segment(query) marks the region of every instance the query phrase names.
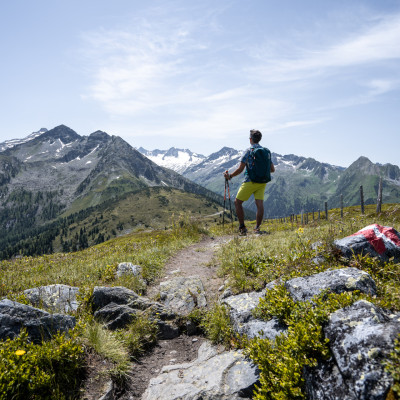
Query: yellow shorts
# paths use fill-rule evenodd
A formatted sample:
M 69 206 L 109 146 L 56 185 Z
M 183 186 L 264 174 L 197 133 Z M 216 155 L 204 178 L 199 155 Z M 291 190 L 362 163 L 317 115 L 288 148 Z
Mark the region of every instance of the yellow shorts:
M 240 187 L 236 196 L 237 199 L 242 201 L 246 201 L 250 198 L 253 193 L 254 195 L 255 200 L 264 200 L 264 194 L 266 186 L 266 183 L 265 183 L 244 182 Z

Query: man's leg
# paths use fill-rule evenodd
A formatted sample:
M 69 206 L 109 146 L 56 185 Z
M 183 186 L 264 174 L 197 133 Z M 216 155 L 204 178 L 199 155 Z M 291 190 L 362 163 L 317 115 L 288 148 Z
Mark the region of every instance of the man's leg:
M 261 224 L 263 220 L 264 214 L 264 209 L 263 200 L 258 200 L 256 199 L 255 201 L 257 209 L 256 218 L 256 225 L 258 228 Z
M 243 201 L 236 198 L 235 200 L 235 204 L 236 212 L 240 226 L 243 226 L 244 224 L 244 212 L 242 204 L 243 204 Z

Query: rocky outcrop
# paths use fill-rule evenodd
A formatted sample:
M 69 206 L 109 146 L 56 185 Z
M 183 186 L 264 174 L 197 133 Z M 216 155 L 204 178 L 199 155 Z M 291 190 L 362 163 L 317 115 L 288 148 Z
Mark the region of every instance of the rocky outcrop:
M 132 276 L 136 277 L 139 281 L 141 283 L 146 286 L 146 282 L 142 275 L 142 267 L 139 265 L 135 265 L 130 262 L 124 262 L 118 264 L 116 272 L 116 277 L 118 278 L 126 276 Z
M 37 308 L 6 299 L 0 301 L 0 340 L 4 340 L 8 338 L 12 339 L 18 336 L 22 328 L 25 328 L 31 340 L 36 343 L 49 339 L 57 332 L 65 332 L 74 327 L 76 322 L 74 317 L 61 314 L 52 314 Z
M 160 283 L 160 300 L 165 306 L 170 308 L 181 315 L 187 315 L 196 308 L 201 307 L 205 307 L 207 304 L 203 284 L 200 278 L 194 276 L 192 277 L 180 277 L 164 282 Z
M 206 342 L 200 346 L 198 353 L 198 358 L 192 362 L 163 367 L 159 376 L 152 379 L 147 389 L 143 395 L 141 400 L 152 400 L 156 399 L 171 400 L 179 400 L 183 399 L 188 400 L 203 399 L 224 400 L 251 399 L 254 386 L 258 380 L 258 372 L 256 367 L 248 360 L 244 356 L 241 351 L 224 351 Z
M 335 293 L 339 293 L 358 290 L 369 295 L 376 295 L 376 285 L 375 283 L 369 274 L 356 268 L 349 267 L 351 268 L 345 268 L 333 270 L 328 270 L 311 276 L 294 278 L 285 283 L 285 287 L 288 291 L 293 299 L 297 301 L 309 301 L 313 296 L 317 295 L 324 290 L 328 290 Z
M 392 379 L 384 370 L 382 362 L 394 348 L 394 342 L 400 333 L 400 314 L 392 315 L 369 302 L 362 300 L 349 307 L 339 310 L 333 313 L 324 329 L 325 336 L 329 339 L 329 346 L 332 356 L 329 361 L 321 361 L 317 367 L 304 369 L 308 399 L 315 400 L 385 400 L 392 384 Z M 285 287 L 295 301 L 310 301 L 312 297 L 326 290 L 337 293 L 357 290 L 370 295 L 376 295 L 376 284 L 368 273 L 354 268 L 343 268 L 334 270 L 329 270 L 311 276 L 295 278 L 285 282 Z M 231 320 L 235 331 L 241 335 L 246 334 L 251 338 L 258 337 L 274 340 L 276 335 L 285 332 L 285 327 L 276 320 L 262 321 L 254 318 L 253 311 L 267 291 L 277 283 L 272 281 L 262 292 L 245 293 L 223 299 L 222 303 L 229 307 Z
M 382 363 L 393 349 L 395 340 L 400 332 L 400 315 L 390 315 L 380 308 L 367 301 L 361 300 L 348 307 L 337 311 L 331 315 L 328 325 L 324 329 L 325 336 L 329 339 L 329 345 L 332 355 L 329 361 L 320 363 L 317 367 L 306 371 L 307 392 L 310 399 L 315 400 L 331 399 L 350 400 L 384 400 L 393 382 L 390 376 L 385 372 Z
M 236 332 L 241 335 L 246 335 L 250 338 L 258 337 L 267 338 L 272 340 L 279 334 L 285 331 L 286 327 L 275 318 L 269 321 L 265 321 L 257 319 L 253 316 L 253 311 L 258 304 L 260 299 L 265 296 L 265 290 L 260 292 L 245 293 L 223 299 L 222 303 L 229 307 L 230 316 L 233 327 Z
M 379 258 L 383 261 L 386 261 L 393 257 L 396 260 L 400 260 L 400 234 L 392 227 L 383 226 L 376 224 L 372 224 L 345 238 L 334 241 L 334 245 L 340 250 L 344 257 L 350 258 L 355 254 L 361 254 Z
M 106 327 L 113 330 L 123 328 L 134 321 L 137 314 L 146 310 L 152 318 L 156 321 L 158 326 L 160 339 L 171 339 L 179 336 L 180 331 L 173 321 L 177 315 L 173 311 L 165 307 L 161 304 L 139 295 L 129 289 L 122 287 L 95 287 L 93 293 L 93 306 L 95 319 L 103 322 Z
M 51 312 L 59 312 L 63 313 L 74 312 L 78 309 L 77 295 L 79 294 L 79 288 L 60 284 L 52 284 L 54 285 L 43 286 L 26 290 L 23 292 L 33 306 L 45 309 Z

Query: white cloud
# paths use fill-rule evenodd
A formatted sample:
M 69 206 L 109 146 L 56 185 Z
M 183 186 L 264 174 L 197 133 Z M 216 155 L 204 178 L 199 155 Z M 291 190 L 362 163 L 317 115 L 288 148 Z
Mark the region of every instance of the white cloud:
M 217 18 L 211 18 L 209 25 L 201 18 L 158 20 L 153 16 L 151 25 L 144 19 L 135 21 L 128 30 L 104 30 L 84 34 L 86 62 L 93 81 L 84 97 L 98 102 L 115 122 L 124 120 L 136 128 L 130 132 L 151 131 L 163 136 L 184 137 L 188 135 L 201 139 L 211 139 L 217 135 L 222 137 L 235 132 L 243 132 L 243 128 L 257 127 L 266 133 L 321 124 L 331 118 L 328 111 L 373 101 L 376 97 L 398 88 L 398 79 L 382 73 L 379 77 L 360 73 L 372 65 L 400 58 L 400 14 L 395 16 L 376 18 L 368 29 L 351 35 L 344 32 L 342 37 L 329 37 L 330 43 L 321 48 L 316 31 L 313 43 L 309 41 L 302 47 L 297 46 L 298 41 L 284 38 L 284 55 L 278 41 L 268 36 L 268 42 L 253 47 L 245 40 L 231 43 L 224 40 L 222 45 L 208 33 L 224 35 L 223 25 L 218 24 Z M 316 93 L 334 86 L 336 90 L 330 92 L 328 101 Z M 340 82 L 326 78 L 342 73 Z M 345 91 L 350 84 L 354 90 L 350 97 Z M 324 36 L 325 43 L 329 35 Z M 263 52 L 262 48 L 270 49 Z M 308 101 L 313 103 L 311 108 Z
M 267 82 L 277 82 L 304 79 L 308 79 L 312 76 L 337 73 L 339 69 L 362 66 L 389 60 L 398 60 L 400 56 L 400 14 L 393 16 L 388 16 L 380 20 L 366 31 L 342 39 L 330 38 L 334 42 L 321 48 L 316 42 L 313 47 L 305 49 L 301 47 L 286 49 L 286 57 L 267 53 L 263 64 L 250 68 L 251 73 L 256 73 L 257 77 Z M 260 49 L 256 57 L 261 58 Z M 273 46 L 278 49 L 276 42 Z M 292 40 L 296 45 L 298 41 Z

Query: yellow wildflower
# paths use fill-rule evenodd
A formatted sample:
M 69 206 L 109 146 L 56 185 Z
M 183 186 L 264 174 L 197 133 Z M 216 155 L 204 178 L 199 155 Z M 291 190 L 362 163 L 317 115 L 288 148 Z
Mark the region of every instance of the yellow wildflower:
M 21 356 L 25 354 L 27 352 L 24 350 L 18 350 L 14 353 L 18 356 Z

